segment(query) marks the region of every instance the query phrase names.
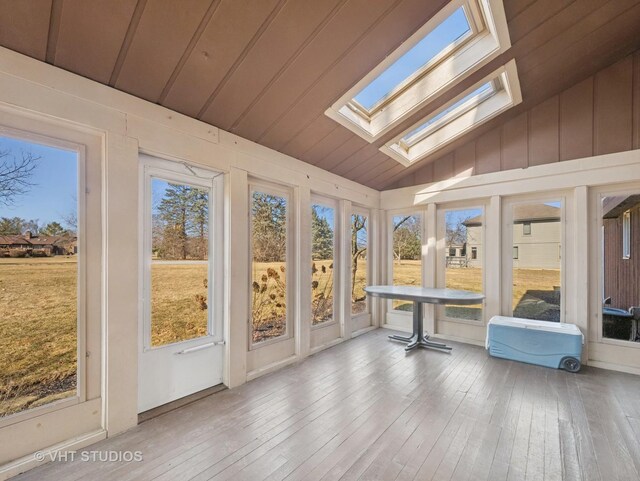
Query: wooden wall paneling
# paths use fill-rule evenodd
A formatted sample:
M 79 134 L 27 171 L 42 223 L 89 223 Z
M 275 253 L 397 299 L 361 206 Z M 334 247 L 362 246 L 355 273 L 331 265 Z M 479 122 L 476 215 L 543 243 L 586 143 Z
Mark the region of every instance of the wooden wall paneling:
M 632 92 L 633 100 L 633 148 L 636 149 L 640 148 L 640 51 L 634 54 L 633 58 L 634 62 L 633 79 L 633 94 Z
M 366 30 L 355 38 L 352 46 L 343 54 L 336 58 L 335 52 L 331 52 L 331 67 L 319 76 L 311 89 L 298 99 L 284 115 L 271 125 L 270 130 L 260 137 L 260 143 L 277 150 L 282 138 L 286 138 L 290 133 L 302 130 L 306 124 L 310 122 L 316 114 L 318 104 L 326 108 L 358 80 L 363 77 L 404 40 L 408 37 L 407 33 L 416 30 L 442 6 L 415 0 L 394 1 L 386 10 L 377 15 L 375 21 L 368 18 Z M 378 5 L 384 2 L 366 2 L 362 9 L 355 19 L 350 16 L 340 17 L 343 22 L 349 19 L 349 25 L 339 33 L 340 38 L 353 29 L 353 22 L 363 17 L 369 17 L 369 12 L 378 12 Z M 312 72 L 318 72 L 318 67 L 310 67 Z
M 559 122 L 560 148 L 560 160 L 567 160 L 585 157 L 593 155 L 593 76 L 570 88 L 559 95 L 560 107 Z
M 364 147 L 371 144 L 357 136 L 352 134 L 351 136 L 336 149 L 316 164 L 317 166 L 326 170 L 333 171 L 340 164 Z
M 268 14 L 277 4 L 277 0 L 264 0 L 257 2 L 250 0 L 221 0 L 197 43 L 181 69 L 166 88 L 165 98 L 161 99 L 164 106 L 190 116 L 195 117 L 258 30 Z
M 418 184 L 423 183 L 427 183 L 434 182 L 435 180 L 434 167 L 434 163 L 429 163 L 420 169 L 416 171 L 413 175 L 413 181 Z
M 24 0 L 20 1 L 6 1 L 0 2 L 0 19 L 4 19 L 0 32 L 0 44 L 8 48 L 43 61 L 45 60 L 52 5 L 52 0 Z
M 526 168 L 528 165 L 528 114 L 525 112 L 506 122 L 502 127 L 502 146 L 501 169 L 506 170 L 520 168 Z
M 335 130 L 315 144 L 315 145 L 302 155 L 302 160 L 303 160 L 314 165 L 339 147 L 350 138 L 354 135 L 347 129 L 342 128 L 341 126 L 337 126 Z
M 301 132 L 296 136 L 292 136 L 283 149 L 286 149 L 288 154 L 296 158 L 300 158 L 304 152 L 308 150 L 311 145 L 315 145 L 318 141 L 336 129 L 337 125 L 333 120 L 324 115 L 322 116 L 318 116 L 312 124 L 306 129 Z
M 510 21 L 536 1 L 537 0 L 511 0 L 504 3 L 505 13 L 508 21 Z
M 249 137 L 259 139 L 261 143 L 276 146 L 279 150 L 285 143 L 279 135 L 275 137 L 265 136 L 267 131 L 274 129 L 276 125 L 306 93 L 331 71 L 338 59 L 345 55 L 368 30 L 373 22 L 378 21 L 397 0 L 386 0 L 372 3 L 365 0 L 349 0 L 304 49 L 301 53 L 269 87 L 269 95 L 265 95 L 252 106 L 250 115 L 246 116 L 238 125 L 238 130 Z M 373 68 L 381 58 L 375 52 L 371 51 L 357 62 L 364 68 Z M 353 80 L 345 80 L 343 75 L 341 79 L 333 78 L 337 96 L 350 87 Z M 303 130 L 309 120 L 301 125 L 294 125 L 284 131 L 290 136 Z M 329 105 L 330 101 L 323 105 L 322 114 Z M 313 109 L 311 115 L 320 115 L 317 109 Z
M 184 0 L 178 3 L 171 0 L 155 0 L 147 3 L 133 38 L 114 84 L 116 88 L 153 102 L 157 102 L 162 92 L 213 0 Z M 156 55 L 159 50 L 163 55 Z
M 237 121 L 245 115 L 257 98 L 261 96 L 273 80 L 283 72 L 295 57 L 303 50 L 318 26 L 323 24 L 326 17 L 332 12 L 339 0 L 333 0 L 320 2 L 313 0 L 286 2 L 238 67 L 219 90 L 201 117 L 205 121 L 224 129 L 242 135 L 242 129 L 237 128 Z
M 496 128 L 481 136 L 476 139 L 476 150 L 475 173 L 480 174 L 499 171 L 501 168 L 501 129 Z
M 555 96 L 551 98 L 531 109 L 529 116 L 529 165 L 539 165 L 559 161 L 559 136 L 558 127 L 559 105 L 559 97 Z
M 379 153 L 378 148 L 374 145 L 365 142 L 365 146 L 346 159 L 336 166 L 334 172 L 341 172 L 336 175 L 345 175 L 355 169 L 366 168 L 369 164 L 369 160 Z
M 385 169 L 380 170 L 381 173 L 375 176 L 370 178 L 369 182 L 373 185 L 379 185 L 379 180 L 384 181 L 388 176 L 392 176 L 399 172 L 402 172 L 407 168 L 394 160 L 386 159 L 384 163 Z M 355 179 L 359 179 L 356 176 Z M 379 189 L 376 187 L 377 191 Z
M 621 61 L 596 74 L 594 85 L 595 92 L 594 97 L 594 154 L 598 155 L 632 149 L 632 102 L 633 62 L 632 57 L 628 57 Z
M 454 164 L 454 176 L 461 176 L 466 177 L 475 174 L 475 141 L 471 141 L 454 150 L 453 166 Z
M 82 0 L 64 0 L 55 54 L 55 65 L 96 81 L 107 84 L 110 79 L 137 3 L 137 0 L 123 0 L 116 2 L 109 0 L 97 0 L 89 2 Z
M 354 175 L 353 180 L 360 183 L 364 183 L 375 178 L 379 175 L 400 164 L 390 158 L 385 154 L 380 152 L 368 162 L 366 169 L 360 169 L 352 171 Z
M 452 177 L 455 175 L 454 170 L 454 153 L 452 152 L 441 157 L 433 162 L 433 175 L 434 181 L 439 181 L 447 179 Z
M 568 6 L 575 2 L 575 0 L 538 0 L 529 7 L 508 21 L 511 44 L 515 44 L 538 25 L 542 24 L 549 19 Z

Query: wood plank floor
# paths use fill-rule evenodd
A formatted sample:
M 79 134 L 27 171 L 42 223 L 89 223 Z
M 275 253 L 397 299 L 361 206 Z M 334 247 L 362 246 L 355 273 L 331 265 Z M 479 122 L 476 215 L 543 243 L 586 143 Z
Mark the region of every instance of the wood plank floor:
M 94 451 L 142 451 L 143 461 L 130 463 L 82 462 L 50 463 L 19 476 L 19 480 L 251 480 L 491 480 L 640 480 L 640 377 L 587 367 L 577 374 L 490 358 L 482 348 L 455 343 L 452 354 L 423 350 L 405 354 L 402 345 L 386 340 L 390 331 L 379 329 L 322 352 L 299 363 L 231 390 L 223 391 L 142 424 L 128 432 L 89 447 Z

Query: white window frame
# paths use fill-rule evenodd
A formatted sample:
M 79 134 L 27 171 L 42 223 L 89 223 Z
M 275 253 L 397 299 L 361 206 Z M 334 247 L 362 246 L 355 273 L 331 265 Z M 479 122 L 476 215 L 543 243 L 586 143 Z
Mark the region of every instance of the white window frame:
M 309 320 L 312 330 L 321 329 L 336 324 L 340 323 L 339 296 L 343 293 L 339 291 L 341 274 L 340 235 L 340 225 L 339 206 L 338 202 L 334 199 L 315 194 L 311 194 L 311 201 L 310 205 L 313 210 L 313 205 L 320 205 L 321 207 L 330 208 L 334 210 L 333 243 L 333 252 L 334 256 L 333 263 L 333 293 L 332 320 L 319 323 L 314 326 L 312 317 Z M 309 289 L 311 293 L 311 276 L 309 276 Z M 313 244 L 313 236 L 311 235 L 308 240 Z M 313 245 L 309 250 L 313 255 Z M 312 256 L 312 263 L 314 262 Z
M 627 260 L 631 258 L 631 236 L 632 232 L 631 221 L 631 212 L 632 211 L 628 210 L 623 213 L 622 222 L 622 259 Z
M 515 206 L 523 204 L 553 202 L 560 201 L 560 287 L 561 291 L 560 300 L 560 323 L 566 323 L 567 297 L 574 294 L 568 290 L 567 280 L 566 255 L 565 249 L 566 241 L 568 204 L 572 194 L 565 192 L 550 192 L 542 195 L 535 194 L 520 196 L 508 196 L 503 198 L 503 207 L 502 238 L 503 246 L 512 246 L 508 249 L 504 249 L 501 257 L 502 279 L 502 303 L 501 310 L 504 316 L 513 316 L 512 298 L 513 294 L 513 261 L 518 259 L 513 259 L 513 247 L 518 247 L 513 244 L 513 214 Z
M 191 344 L 201 344 L 204 338 L 214 342 L 224 341 L 223 276 L 223 201 L 223 182 L 222 173 L 186 164 L 144 155 L 144 173 L 142 235 L 141 265 L 143 314 L 144 318 L 141 343 L 143 351 L 147 351 L 168 348 L 172 346 L 183 345 L 188 348 Z M 206 189 L 209 195 L 209 222 L 208 261 L 200 261 L 208 265 L 208 290 L 209 307 L 207 311 L 207 335 L 158 346 L 151 345 L 151 309 L 152 293 L 151 289 L 152 223 L 152 181 L 155 179 Z
M 406 167 L 430 155 L 472 130 L 507 110 L 522 102 L 522 98 L 515 60 L 513 59 L 479 81 L 426 118 L 419 120 L 378 149 Z M 417 129 L 426 122 L 429 118 L 437 115 L 476 90 L 486 83 L 492 83 L 495 90 L 480 93 L 433 123 L 412 135 L 410 139 L 405 139 L 406 135 Z
M 453 0 L 438 12 L 421 28 L 366 76 L 348 91 L 325 112 L 327 116 L 338 122 L 369 142 L 373 142 L 426 105 L 502 53 L 511 46 L 504 7 L 502 0 Z M 454 42 L 421 68 L 395 88 L 384 98 L 370 109 L 366 109 L 354 101 L 354 97 L 461 6 L 465 11 L 472 33 Z
M 445 254 L 448 250 L 445 240 L 446 230 L 446 213 L 449 211 L 456 211 L 474 209 L 480 209 L 482 212 L 482 227 L 481 234 L 482 246 L 484 249 L 486 242 L 486 212 L 487 208 L 486 201 L 480 199 L 476 202 L 469 203 L 463 202 L 459 202 L 448 204 L 442 204 L 437 206 L 437 219 L 438 245 L 436 251 L 437 258 L 436 267 L 437 271 L 436 276 L 436 285 L 440 288 L 446 288 L 446 258 Z M 482 314 L 481 319 L 477 320 L 459 318 L 447 316 L 445 306 L 437 306 L 436 313 L 437 317 L 436 321 L 444 321 L 476 325 L 485 325 L 487 313 L 486 305 L 486 301 L 482 301 Z M 482 258 L 482 290 L 484 295 L 486 290 L 486 254 Z
M 426 210 L 421 206 L 417 206 L 413 208 L 387 211 L 387 219 L 388 223 L 387 236 L 387 247 L 385 255 L 387 259 L 388 284 L 393 286 L 394 268 L 393 243 L 393 218 L 399 216 L 405 216 L 410 215 L 418 217 L 420 224 L 420 230 L 422 246 L 420 276 L 420 286 L 425 286 L 426 246 L 427 241 L 426 222 Z M 412 312 L 407 312 L 393 308 L 393 300 L 389 299 L 387 302 L 387 313 L 395 315 L 408 316 L 412 316 Z
M 88 350 L 87 329 L 87 304 L 86 300 L 87 282 L 86 239 L 87 235 L 86 222 L 87 201 L 86 196 L 86 146 L 81 144 L 32 132 L 20 130 L 0 125 L 0 136 L 62 150 L 73 152 L 77 155 L 77 240 L 77 292 L 76 357 L 76 391 L 75 395 L 16 413 L 8 415 L 0 419 L 0 429 L 8 426 L 40 416 L 83 403 L 87 400 L 87 391 L 90 381 L 87 377 L 87 355 Z
M 249 184 L 248 215 L 247 219 L 249 236 L 248 254 L 249 258 L 248 267 L 249 271 L 248 275 L 249 283 L 247 287 L 247 300 L 249 308 L 248 319 L 248 350 L 255 350 L 294 338 L 295 334 L 293 318 L 295 311 L 294 307 L 295 285 L 294 267 L 295 251 L 294 227 L 291 222 L 294 218 L 293 191 L 286 186 L 256 179 L 250 179 Z M 252 242 L 253 237 L 252 220 L 252 204 L 254 191 L 285 198 L 287 203 L 286 216 L 287 227 L 286 232 L 287 237 L 286 244 L 286 310 L 285 333 L 278 337 L 258 342 L 253 342 L 252 294 L 251 286 L 253 257 Z
M 348 234 L 349 247 L 351 244 L 351 234 L 352 216 L 357 215 L 364 216 L 367 220 L 367 247 L 366 282 L 367 285 L 371 285 L 372 276 L 371 237 L 372 232 L 371 231 L 371 213 L 369 209 L 353 206 L 350 213 L 349 222 L 350 230 Z M 348 297 L 349 303 L 349 310 L 351 319 L 358 319 L 362 317 L 369 317 L 371 320 L 371 297 L 367 293 L 365 302 L 366 308 L 362 313 L 354 314 L 352 309 L 353 305 L 351 295 L 351 271 L 352 267 L 351 256 L 351 251 L 349 248 L 349 257 L 350 261 L 347 273 L 349 280 L 349 293 Z

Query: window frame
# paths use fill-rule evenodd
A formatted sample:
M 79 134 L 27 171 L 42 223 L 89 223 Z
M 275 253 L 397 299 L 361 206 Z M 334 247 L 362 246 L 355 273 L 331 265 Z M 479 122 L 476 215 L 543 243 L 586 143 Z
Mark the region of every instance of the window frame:
M 315 204 L 333 209 L 334 213 L 333 240 L 333 262 L 334 266 L 333 271 L 333 286 L 332 320 L 323 322 L 313 325 L 313 318 L 309 319 L 311 330 L 321 329 L 327 327 L 340 323 L 340 310 L 339 312 L 340 301 L 339 296 L 343 293 L 339 292 L 341 274 L 340 249 L 340 229 L 339 204 L 335 199 L 312 193 L 310 205 L 312 210 Z M 311 259 L 313 264 L 313 247 L 311 244 L 310 251 L 312 255 Z M 309 276 L 309 290 L 311 293 L 311 276 Z M 312 244 L 313 241 L 312 233 L 309 239 Z
M 420 286 L 424 286 L 426 279 L 425 269 L 426 261 L 426 254 L 425 254 L 427 238 L 426 225 L 427 216 L 426 211 L 423 206 L 414 206 L 417 208 L 409 208 L 387 211 L 387 220 L 388 224 L 387 235 L 387 247 L 385 255 L 387 259 L 388 284 L 393 286 L 394 268 L 393 243 L 393 218 L 397 216 L 410 215 L 414 215 L 420 219 L 420 229 L 422 248 L 420 259 Z M 389 299 L 385 301 L 387 306 L 386 312 L 394 315 L 411 316 L 413 312 L 407 312 L 393 308 L 393 300 Z
M 457 211 L 475 209 L 480 209 L 482 213 L 481 239 L 483 249 L 486 245 L 486 221 L 488 205 L 486 199 L 475 199 L 472 202 L 460 201 L 437 205 L 436 219 L 437 225 L 436 268 L 436 286 L 440 288 L 446 288 L 446 258 L 444 254 L 448 251 L 445 240 L 446 230 L 446 213 L 449 211 Z M 452 317 L 446 315 L 446 305 L 436 306 L 436 321 L 443 321 L 475 325 L 485 325 L 487 320 L 487 307 L 485 298 L 482 303 L 482 314 L 481 318 L 477 320 Z M 482 293 L 486 296 L 486 254 L 482 258 Z
M 436 13 L 429 21 L 355 85 L 328 109 L 325 114 L 369 142 L 373 142 L 411 116 L 420 109 L 505 51 L 511 46 L 504 7 L 502 0 L 453 0 Z M 418 70 L 404 80 L 369 110 L 353 100 L 358 94 L 460 7 L 464 9 L 472 34 L 456 40 Z
M 88 338 L 87 299 L 87 244 L 86 239 L 88 232 L 86 221 L 88 205 L 87 194 L 87 146 L 80 143 L 46 135 L 33 131 L 28 131 L 0 125 L 0 136 L 76 153 L 77 177 L 76 189 L 77 199 L 76 205 L 77 211 L 77 272 L 77 294 L 76 311 L 77 315 L 76 330 L 76 384 L 75 395 L 8 415 L 0 418 L 0 428 L 2 428 L 70 407 L 82 404 L 88 400 L 87 393 L 92 381 L 89 377 L 87 355 L 91 342 Z
M 371 262 L 369 262 L 372 248 L 371 236 L 372 232 L 371 229 L 372 225 L 371 210 L 366 208 L 353 205 L 349 217 L 349 234 L 348 238 L 350 246 L 351 232 L 351 219 L 353 215 L 360 215 L 366 217 L 367 221 L 367 255 L 366 278 L 366 284 L 371 286 L 372 275 Z M 349 311 L 351 320 L 358 319 L 366 316 L 371 320 L 372 313 L 371 296 L 367 294 L 365 302 L 366 307 L 364 312 L 356 314 L 353 313 L 353 304 L 350 291 L 349 293 Z M 350 248 L 349 251 L 349 267 L 347 273 L 349 280 L 349 288 L 351 288 L 351 271 L 352 265 Z
M 622 223 L 622 260 L 629 260 L 631 257 L 632 224 L 631 223 L 631 210 L 627 210 L 623 212 Z
M 295 218 L 293 202 L 294 198 L 294 190 L 284 185 L 278 184 L 260 179 L 249 179 L 248 188 L 248 210 L 247 223 L 249 236 L 248 237 L 248 274 L 247 297 L 249 309 L 248 318 L 248 349 L 252 351 L 295 338 L 295 323 L 293 319 L 295 311 L 292 301 L 295 301 L 295 268 L 294 264 L 295 256 L 294 250 L 295 246 L 295 231 L 291 221 Z M 252 294 L 251 284 L 252 280 L 253 253 L 252 242 L 253 238 L 252 215 L 252 202 L 254 191 L 285 198 L 287 202 L 286 217 L 286 268 L 287 277 L 286 284 L 286 310 L 285 333 L 275 338 L 257 342 L 253 342 Z
M 504 246 L 519 247 L 514 245 L 513 232 L 513 215 L 515 206 L 523 204 L 554 202 L 560 201 L 560 247 L 561 256 L 559 260 L 560 266 L 560 323 L 566 322 L 567 308 L 567 297 L 574 294 L 568 290 L 567 278 L 569 274 L 567 270 L 566 242 L 568 219 L 567 215 L 572 205 L 572 193 L 563 191 L 550 191 L 543 194 L 529 194 L 521 196 L 504 196 L 503 201 L 502 217 L 503 221 L 502 241 Z M 501 257 L 502 281 L 503 285 L 501 291 L 502 296 L 501 313 L 505 316 L 513 316 L 513 272 L 514 268 L 513 261 L 518 259 L 513 258 L 513 250 L 502 249 Z
M 144 163 L 143 184 L 143 226 L 141 254 L 142 302 L 143 325 L 141 342 L 143 352 L 173 347 L 183 345 L 187 348 L 204 342 L 220 342 L 224 339 L 223 284 L 223 259 L 221 254 L 223 243 L 222 235 L 223 213 L 223 185 L 222 173 L 173 161 L 145 155 L 140 155 Z M 154 347 L 151 342 L 151 318 L 152 285 L 151 281 L 152 231 L 152 183 L 154 179 L 207 189 L 209 196 L 209 221 L 208 258 L 207 262 L 208 295 L 210 300 L 207 315 L 207 335 Z M 190 170 L 194 171 L 197 175 L 193 174 Z M 189 165 L 188 170 L 184 165 Z

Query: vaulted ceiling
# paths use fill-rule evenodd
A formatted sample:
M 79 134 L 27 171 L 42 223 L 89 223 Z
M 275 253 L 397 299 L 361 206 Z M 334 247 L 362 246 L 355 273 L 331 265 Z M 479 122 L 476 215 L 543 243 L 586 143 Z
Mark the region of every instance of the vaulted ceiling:
M 640 0 L 503 0 L 513 47 L 371 145 L 324 115 L 324 111 L 448 2 L 441 0 L 25 0 L 0 0 L 0 45 L 198 119 L 374 188 L 383 189 L 407 169 L 378 150 L 381 145 L 509 60 L 516 58 L 524 102 L 515 109 L 524 110 L 572 85 L 640 47 Z M 455 143 L 465 142 L 476 134 L 472 131 Z

